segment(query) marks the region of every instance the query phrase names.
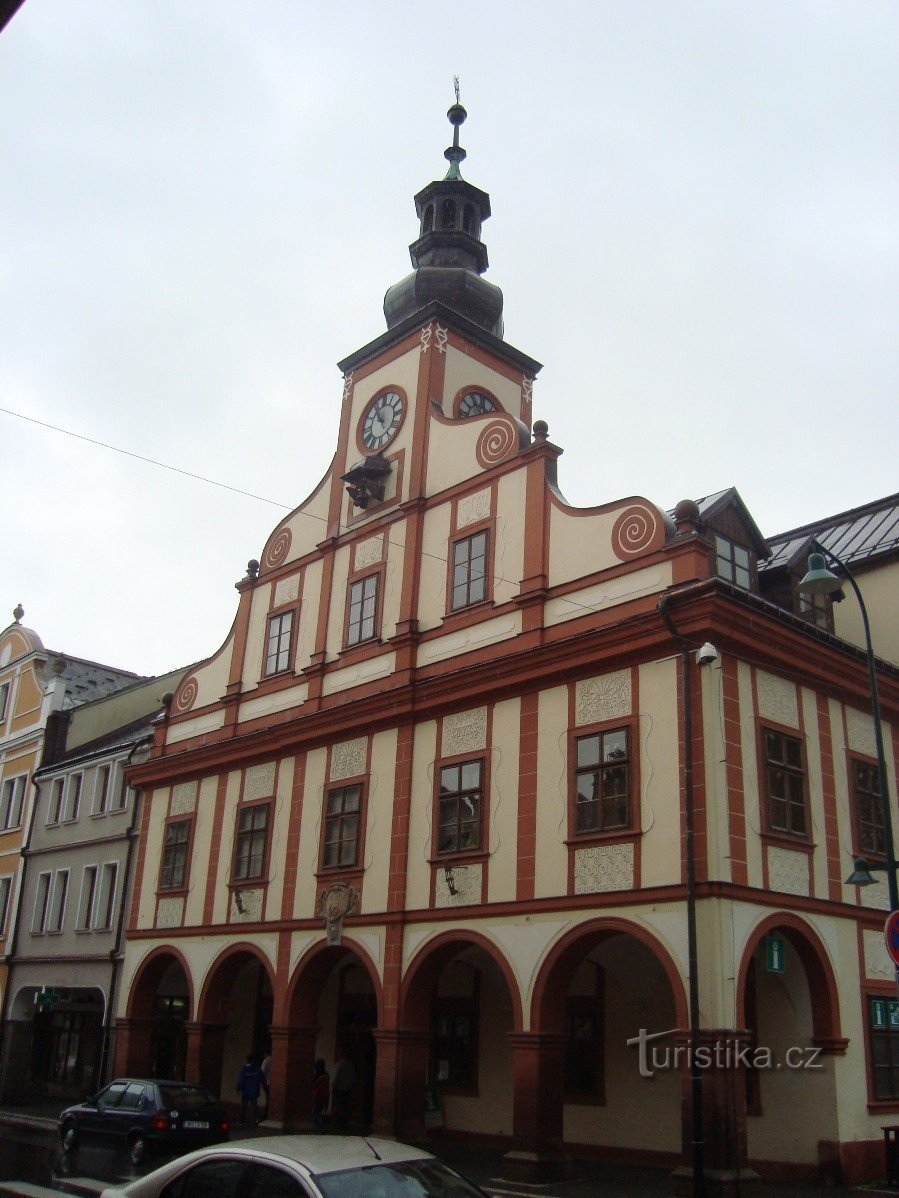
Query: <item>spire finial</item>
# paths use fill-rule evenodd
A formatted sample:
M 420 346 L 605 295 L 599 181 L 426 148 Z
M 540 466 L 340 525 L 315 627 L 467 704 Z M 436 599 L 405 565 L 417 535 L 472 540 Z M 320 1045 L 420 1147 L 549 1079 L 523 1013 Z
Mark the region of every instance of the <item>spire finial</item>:
M 453 76 L 453 82 L 456 102 L 448 111 L 447 115 L 449 120 L 454 127 L 453 145 L 445 150 L 444 155 L 450 164 L 445 180 L 461 180 L 459 165 L 466 157 L 466 152 L 459 144 L 459 126 L 467 119 L 467 113 L 460 101 L 460 88 L 458 76 Z
M 25 613 L 24 609 L 19 602 L 16 607 L 13 611 L 14 618 L 16 623 L 20 623 Z

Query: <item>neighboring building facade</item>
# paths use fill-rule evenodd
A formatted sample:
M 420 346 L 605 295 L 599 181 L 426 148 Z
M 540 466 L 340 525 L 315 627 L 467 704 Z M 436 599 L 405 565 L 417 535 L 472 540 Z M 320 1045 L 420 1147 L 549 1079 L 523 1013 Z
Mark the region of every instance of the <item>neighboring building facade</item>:
M 277 527 L 240 584 L 237 617 L 221 649 L 182 680 L 147 761 L 128 773 L 145 794 L 118 1012 L 117 1071 L 151 1072 L 165 1022 L 180 1021 L 186 1075 L 230 1094 L 243 1055 L 272 1048 L 270 1117 L 289 1129 L 308 1120 L 313 1059 L 347 1048 L 357 1067 L 353 1117 L 387 1134 L 423 1138 L 431 1127 L 505 1144 L 518 1164 L 536 1167 L 572 1151 L 675 1164 L 688 1157 L 690 1086 L 681 1051 L 689 1022 L 688 815 L 694 822 L 700 1041 L 729 1050 L 701 1072 L 707 1164 L 717 1181 L 749 1180 L 746 1167 L 810 1176 L 833 1161 L 855 1176 L 877 1165 L 882 1123 L 899 1109 L 899 1073 L 888 1062 L 899 1026 L 877 1023 L 894 990 L 880 938 L 884 900 L 842 886 L 857 847 L 878 837 L 870 774 L 872 729 L 865 659 L 856 649 L 761 594 L 759 566 L 772 552 L 736 492 L 678 505 L 671 517 L 641 496 L 577 510 L 557 488 L 558 449 L 531 410 L 538 363 L 502 340 L 502 293 L 482 279 L 488 197 L 460 178 L 459 107 L 448 175 L 416 196 L 421 235 L 411 248 L 414 271 L 385 296 L 388 332 L 346 359 L 335 460 L 315 492 Z M 899 671 L 884 665 L 881 694 L 893 786 L 899 722 Z M 748 1068 L 738 1048 L 799 1049 L 814 1069 Z M 714 645 L 701 668 L 684 646 Z M 639 1039 L 658 1034 L 641 1074 Z M 818 1118 L 796 1120 L 798 1103 Z
M 0 1099 L 24 1104 L 45 1099 L 76 1100 L 105 1081 L 112 1054 L 111 1007 L 119 974 L 125 909 L 128 896 L 139 798 L 125 783 L 124 769 L 147 755 L 153 736 L 153 722 L 163 708 L 163 696 L 179 685 L 184 670 L 135 684 L 110 696 L 57 715 L 53 741 L 34 777 L 37 793 L 24 856 L 19 923 L 15 951 L 9 959 L 9 997 L 0 1064 Z
M 41 761 L 47 727 L 53 713 L 65 711 L 135 683 L 138 675 L 45 649 L 38 635 L 20 623 L 25 612 L 19 604 L 13 613 L 15 622 L 0 632 L 0 955 L 0 1029 L 6 1016 L 8 957 L 12 953 L 21 880 L 20 856 L 33 805 L 32 775 Z

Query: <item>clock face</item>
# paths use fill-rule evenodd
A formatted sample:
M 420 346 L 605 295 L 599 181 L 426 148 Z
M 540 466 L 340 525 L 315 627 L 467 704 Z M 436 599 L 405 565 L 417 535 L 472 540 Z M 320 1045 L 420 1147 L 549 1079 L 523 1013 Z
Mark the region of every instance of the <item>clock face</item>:
M 361 440 L 367 449 L 376 451 L 381 449 L 391 441 L 399 430 L 404 414 L 404 401 L 398 392 L 391 390 L 380 394 L 368 408 L 363 418 L 361 429 Z
M 459 416 L 464 418 L 496 410 L 496 405 L 490 397 L 478 391 L 470 391 L 463 396 L 459 404 Z

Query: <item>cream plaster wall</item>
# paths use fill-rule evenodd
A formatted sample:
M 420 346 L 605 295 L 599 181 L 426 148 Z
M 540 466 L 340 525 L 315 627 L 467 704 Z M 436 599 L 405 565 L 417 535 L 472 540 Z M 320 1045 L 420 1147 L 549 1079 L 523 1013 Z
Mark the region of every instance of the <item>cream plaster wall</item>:
M 437 721 L 427 721 L 416 725 L 414 734 L 412 788 L 409 831 L 409 849 L 406 906 L 410 909 L 427 908 L 430 904 L 430 887 L 431 871 L 428 861 L 431 855 L 434 790 L 434 762 L 436 753 Z
M 489 893 L 484 897 L 491 902 L 513 901 L 516 895 L 519 756 L 520 734 L 520 700 L 516 698 L 496 704 L 493 709 L 492 745 L 491 752 L 491 789 L 486 831 L 487 843 L 490 852 L 489 873 Z
M 282 564 L 290 563 L 312 552 L 316 546 L 326 535 L 333 468 L 333 463 L 314 490 L 286 520 L 273 531 L 269 540 L 285 529 L 290 532 L 291 544 Z
M 343 648 L 346 611 L 346 602 L 348 581 L 351 559 L 349 546 L 340 546 L 333 555 L 333 571 L 328 599 L 328 613 L 326 651 L 329 657 L 339 654 Z
M 554 502 L 549 505 L 550 523 L 549 586 L 555 586 L 582 577 L 586 574 L 622 565 L 622 561 L 612 549 L 612 532 L 617 519 L 628 509 L 638 505 L 646 509 L 661 526 L 662 516 L 647 500 L 635 499 L 601 511 L 563 507 Z
M 828 896 L 827 863 L 827 847 L 823 798 L 823 780 L 821 760 L 821 742 L 815 693 L 803 687 L 800 694 L 804 724 L 809 806 L 811 825 L 811 836 L 815 847 L 811 863 L 812 895 L 826 900 Z
M 304 683 L 282 690 L 274 691 L 260 697 L 248 699 L 241 703 L 239 710 L 239 723 L 257 719 L 261 717 L 302 705 L 306 700 L 308 692 L 308 684 Z
M 506 411 L 517 418 L 521 417 L 521 384 L 510 380 L 494 369 L 450 345 L 446 350 L 443 406 L 445 415 L 452 418 L 452 402 L 460 390 L 485 390 L 492 393 L 500 402 Z
M 386 652 L 347 667 L 330 671 L 323 677 L 322 694 L 328 695 L 381 678 L 389 677 L 393 673 L 395 666 L 395 652 Z
M 455 1130 L 509 1136 L 512 1130 L 512 1049 L 508 1037 L 512 1027 L 512 1007 L 505 981 L 494 966 L 479 959 L 478 964 L 483 964 L 479 1007 L 478 1078 L 478 1096 L 446 1095 L 443 1100 L 446 1126 Z
M 202 926 L 206 887 L 210 863 L 211 845 L 215 828 L 218 775 L 211 775 L 200 780 L 194 815 L 193 844 L 190 866 L 190 887 L 185 906 L 184 924 L 194 926 Z M 161 836 L 165 821 L 163 817 L 160 833 L 159 857 L 153 859 L 158 861 L 161 856 Z
M 746 834 L 747 874 L 750 885 L 760 886 L 762 882 L 762 858 L 763 848 L 760 838 L 760 814 L 758 804 L 757 777 L 757 752 L 755 734 L 755 720 L 751 666 L 739 661 L 737 682 L 741 719 L 740 737 L 743 775 Z M 750 804 L 750 792 L 753 798 Z
M 551 599 L 545 604 L 544 613 L 546 625 L 553 625 L 584 616 L 588 611 L 599 611 L 638 598 L 642 595 L 658 592 L 671 584 L 671 567 L 667 562 L 652 566 L 634 570 L 618 575 L 605 582 L 582 588 L 569 595 Z M 581 557 L 582 573 L 592 568 L 592 563 Z
M 675 884 L 680 881 L 680 797 L 677 713 L 677 660 L 645 664 L 639 668 L 639 736 L 641 793 L 640 804 L 640 826 L 644 833 L 640 847 L 641 859 L 641 881 L 643 886 Z
M 306 757 L 299 849 L 297 863 L 297 875 L 300 882 L 297 887 L 293 914 L 294 918 L 311 918 L 314 914 L 316 887 L 312 884 L 302 884 L 302 879 L 312 879 L 318 871 L 320 846 L 320 836 L 325 784 L 325 774 L 327 757 L 326 748 L 311 750 Z
M 295 672 L 299 672 L 308 664 L 315 649 L 315 640 L 317 633 L 318 614 L 320 607 L 323 570 L 323 560 L 317 560 L 310 563 L 304 570 L 301 594 L 301 601 L 293 667 Z
M 362 900 L 362 913 L 386 910 L 390 861 L 397 752 L 397 729 L 390 729 L 374 736 L 372 744 L 366 822 L 366 840 L 364 848 L 365 877 Z
M 150 928 L 154 926 L 159 866 L 162 850 L 163 837 L 170 792 L 169 786 L 153 791 L 150 800 L 151 816 L 144 845 L 144 868 L 137 920 L 137 926 L 141 928 Z M 193 882 L 195 861 L 191 863 L 191 877 Z
M 419 648 L 418 662 L 420 666 L 448 659 L 493 644 L 513 638 L 518 635 L 521 629 L 521 615 L 517 612 L 508 612 L 494 618 L 464 627 L 438 638 L 422 643 Z
M 899 665 L 899 621 L 895 619 L 896 597 L 899 592 L 899 562 L 894 561 L 872 569 L 857 571 L 855 575 L 864 599 L 870 622 L 872 643 L 876 656 Z M 833 606 L 836 635 L 864 648 L 865 640 L 860 608 L 857 599 L 848 586 L 846 601 Z
M 446 614 L 448 565 L 447 559 L 451 512 L 451 504 L 444 504 L 425 513 L 421 558 L 419 565 L 419 594 L 418 617 L 420 629 L 424 631 L 438 626 Z
M 520 593 L 520 585 L 524 572 L 524 548 L 525 532 L 524 515 L 526 500 L 526 470 L 520 469 L 500 479 L 498 487 L 498 514 L 495 527 L 495 547 L 493 567 L 494 602 L 500 603 L 512 600 Z
M 729 796 L 725 758 L 724 735 L 723 682 L 720 662 L 701 667 L 701 706 L 706 792 L 706 821 L 710 878 L 731 881 Z
M 166 745 L 172 745 L 196 736 L 221 728 L 224 723 L 224 714 L 222 710 L 216 710 L 197 717 L 174 724 L 169 724 L 166 734 Z
M 466 420 L 443 423 L 440 419 L 432 417 L 429 424 L 429 440 L 426 485 L 426 493 L 430 496 L 439 494 L 450 487 L 476 480 L 484 469 L 476 458 L 476 445 L 486 425 L 495 414 L 481 417 L 472 417 Z M 517 433 L 512 444 L 517 445 Z
M 234 645 L 234 634 L 232 630 L 224 644 L 210 660 L 190 672 L 190 676 L 197 680 L 197 694 L 193 707 L 197 709 L 216 702 L 223 696 L 228 682 Z M 168 739 L 172 741 L 172 729 L 169 729 Z
M 270 858 L 268 875 L 269 881 L 265 901 L 265 919 L 274 920 L 281 917 L 284 894 L 287 838 L 291 813 L 291 802 L 295 765 L 295 757 L 285 757 L 278 762 L 277 773 L 277 787 L 274 807 Z
M 543 690 L 539 696 L 538 719 L 538 786 L 536 839 L 539 850 L 536 857 L 535 876 L 535 897 L 540 898 L 567 892 L 568 851 L 564 842 L 567 835 L 567 785 L 568 691 L 565 686 Z
M 221 924 L 227 922 L 230 897 L 228 885 L 231 877 L 236 829 L 236 811 L 240 795 L 241 773 L 237 770 L 228 773 L 226 792 L 224 824 L 221 830 L 220 852 L 215 879 L 215 887 L 213 901 L 212 924 Z
M 356 431 L 366 405 L 379 391 L 390 386 L 402 388 L 406 396 L 406 411 L 404 421 L 396 437 L 384 451 L 391 455 L 401 450 L 406 450 L 406 471 L 404 477 L 403 493 L 399 498 L 404 499 L 408 493 L 409 479 L 409 465 L 415 425 L 415 408 L 422 354 L 420 346 L 416 346 L 354 384 L 353 391 L 347 450 L 347 468 L 363 458 L 356 445 Z
M 256 686 L 263 676 L 265 658 L 267 646 L 267 624 L 271 601 L 276 583 L 258 585 L 252 593 L 250 616 L 242 672 L 242 684 L 244 691 Z

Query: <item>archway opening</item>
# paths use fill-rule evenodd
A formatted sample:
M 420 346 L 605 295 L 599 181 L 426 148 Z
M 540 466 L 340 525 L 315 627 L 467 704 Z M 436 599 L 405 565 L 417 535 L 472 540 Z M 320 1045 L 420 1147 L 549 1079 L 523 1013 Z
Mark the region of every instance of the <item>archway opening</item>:
M 232 1095 L 241 1066 L 250 1054 L 259 1064 L 271 1048 L 270 1030 L 273 1012 L 273 992 L 268 967 L 254 951 L 242 949 L 228 954 L 213 967 L 204 985 L 198 1016 L 201 1025 L 200 1080 L 225 1095 Z
M 186 1069 L 186 1041 L 185 1024 L 190 1015 L 191 1001 L 189 981 L 180 957 L 164 952 L 156 955 L 143 966 L 134 982 L 128 1007 L 128 1016 L 136 1024 L 129 1036 L 123 1069 L 118 1070 L 132 1075 L 184 1081 Z

